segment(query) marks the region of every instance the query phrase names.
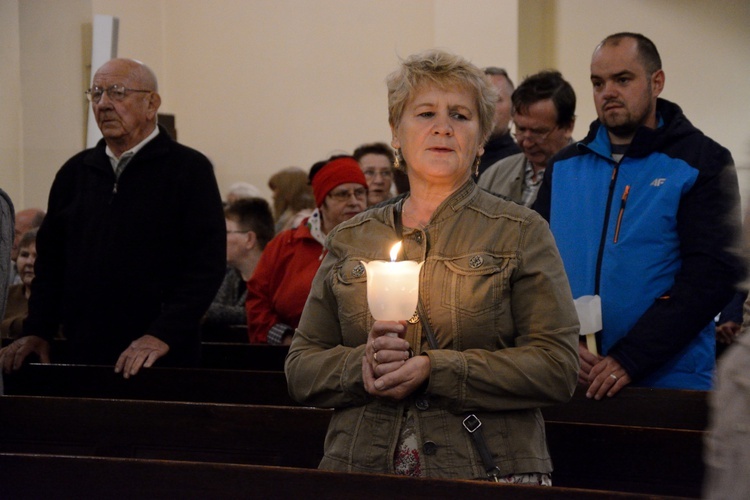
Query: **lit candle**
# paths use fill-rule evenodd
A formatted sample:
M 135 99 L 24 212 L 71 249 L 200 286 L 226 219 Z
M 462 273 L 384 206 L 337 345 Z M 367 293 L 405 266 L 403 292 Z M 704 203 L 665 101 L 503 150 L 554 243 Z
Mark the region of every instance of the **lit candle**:
M 377 320 L 384 320 L 397 321 L 410 319 L 416 311 L 418 300 L 419 278 L 422 262 L 408 261 L 395 262 L 402 243 L 397 242 L 392 248 L 390 252 L 391 261 L 378 261 L 362 262 L 366 269 L 367 275 L 367 293 L 368 303 L 372 316 Z

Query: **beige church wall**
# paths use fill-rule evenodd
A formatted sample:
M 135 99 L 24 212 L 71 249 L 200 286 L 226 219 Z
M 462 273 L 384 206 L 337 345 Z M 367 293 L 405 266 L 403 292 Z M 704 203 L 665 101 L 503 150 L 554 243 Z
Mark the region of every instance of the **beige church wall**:
M 436 45 L 457 52 L 477 62 L 489 63 L 499 51 L 488 22 L 502 20 L 500 15 L 478 16 L 456 15 L 456 2 L 406 2 L 395 0 L 318 0 L 314 2 L 284 1 L 214 2 L 165 2 L 167 57 L 165 64 L 171 107 L 176 115 L 181 140 L 205 152 L 214 162 L 222 193 L 233 182 L 243 180 L 257 185 L 268 197 L 267 180 L 276 170 L 293 165 L 306 170 L 315 162 L 337 152 L 350 152 L 361 143 L 391 140 L 387 121 L 386 76 L 395 69 L 400 58 Z M 478 13 L 492 9 L 493 2 L 486 0 L 462 1 L 463 10 Z M 515 30 L 516 18 L 503 21 Z M 513 57 L 514 46 L 506 52 Z
M 163 0 L 91 0 L 91 7 L 89 23 L 93 21 L 94 15 L 105 15 L 117 17 L 119 21 L 118 56 L 140 60 L 152 68 L 157 75 L 162 95 L 162 112 L 168 112 L 170 94 L 162 91 L 168 83 L 164 70 L 164 60 L 168 57 L 165 51 L 164 35 L 165 31 L 164 6 Z
M 163 101 L 162 112 L 175 114 L 179 140 L 212 158 L 222 192 L 234 181 L 252 181 L 268 196 L 267 178 L 279 169 L 293 164 L 305 168 L 334 152 L 348 151 L 364 142 L 391 140 L 387 120 L 385 76 L 397 66 L 399 58 L 434 46 L 460 53 L 479 65 L 504 65 L 517 83 L 524 76 L 545 67 L 557 67 L 572 82 L 579 98 L 577 137 L 582 137 L 594 115 L 588 76 L 590 55 L 595 45 L 604 35 L 621 30 L 640 31 L 652 37 L 662 53 L 668 82 L 663 96 L 681 104 L 692 121 L 715 139 L 730 148 L 740 166 L 750 165 L 750 133 L 746 124 L 750 102 L 745 96 L 750 68 L 749 2 L 738 0 L 424 0 L 416 1 L 382 0 L 132 0 L 3 0 L 0 4 L 0 54 L 5 62 L 0 72 L 0 182 L 20 207 L 45 204 L 51 181 L 60 164 L 83 147 L 87 103 L 81 92 L 88 86 L 91 24 L 94 14 L 116 15 L 120 20 L 119 55 L 144 60 L 158 73 Z
M 389 141 L 385 79 L 402 57 L 436 46 L 457 52 L 481 65 L 504 65 L 513 75 L 516 67 L 517 11 L 515 0 L 471 0 L 459 3 L 446 0 L 407 2 L 395 0 L 240 1 L 172 0 L 133 0 L 126 2 L 107 0 L 26 1 L 24 19 L 35 19 L 43 30 L 22 22 L 20 38 L 37 39 L 43 33 L 69 54 L 56 62 L 69 64 L 63 83 L 66 108 L 57 110 L 55 121 L 44 117 L 46 101 L 34 101 L 24 107 L 23 117 L 32 125 L 22 128 L 21 139 L 38 127 L 49 127 L 66 120 L 66 133 L 49 131 L 67 146 L 47 154 L 31 143 L 22 147 L 22 167 L 9 169 L 8 178 L 19 177 L 14 183 L 23 191 L 26 205 L 45 203 L 53 175 L 65 159 L 82 148 L 86 113 L 80 109 L 82 90 L 87 87 L 91 69 L 87 66 L 91 24 L 94 14 L 115 15 L 119 20 L 118 56 L 138 58 L 151 66 L 158 75 L 163 102 L 161 112 L 175 114 L 179 140 L 205 153 L 214 163 L 221 191 L 237 180 L 252 182 L 270 197 L 266 180 L 278 169 L 293 165 L 307 169 L 314 162 L 336 152 L 350 152 L 362 142 Z M 21 65 L 29 76 L 48 72 L 49 51 L 37 42 L 23 46 Z M 35 182 L 28 182 L 28 171 L 34 170 Z M 78 39 L 69 39 L 68 32 L 78 32 Z M 25 122 L 19 117 L 12 125 Z M 75 121 L 64 115 L 70 111 Z
M 9 115 L 3 114 L 2 148 L 9 142 L 17 145 L 17 153 L 12 148 L 4 162 L 12 161 L 16 169 L 9 173 L 4 165 L 0 183 L 9 185 L 8 191 L 18 209 L 34 206 L 46 207 L 48 191 L 55 173 L 64 160 L 82 148 L 86 100 L 84 94 L 84 40 L 86 36 L 86 22 L 90 22 L 90 0 L 68 0 L 63 4 L 54 0 L 35 0 L 31 1 L 2 1 L 3 14 L 8 12 L 16 25 L 3 30 L 4 50 L 17 44 L 19 55 L 14 57 L 12 48 L 8 50 L 9 60 L 3 59 L 3 89 L 8 88 L 9 92 L 0 94 L 0 108 L 9 110 Z M 10 67 L 14 60 L 16 68 Z M 0 23 L 5 24 L 5 15 Z
M 510 77 L 515 81 L 518 75 L 518 61 L 519 35 L 518 28 L 519 2 L 515 0 L 473 0 L 468 2 L 452 0 L 435 0 L 435 33 L 434 38 L 436 47 L 443 48 L 462 55 L 480 67 L 497 66 L 506 69 Z
M 22 146 L 20 125 L 21 121 L 20 54 L 19 19 L 18 4 L 14 1 L 0 1 L 0 61 L 4 61 L 0 66 L 0 187 L 9 194 L 16 204 L 21 202 L 20 197 L 23 171 L 20 167 Z
M 596 118 L 590 83 L 590 60 L 594 47 L 608 34 L 623 31 L 641 32 L 653 40 L 661 55 L 666 81 L 662 97 L 679 104 L 693 124 L 731 151 L 737 165 L 742 190 L 747 201 L 750 189 L 750 102 L 746 95 L 750 78 L 750 5 L 747 0 L 557 0 L 554 11 L 556 28 L 555 42 L 560 71 L 574 85 L 578 99 L 578 116 L 575 137 L 580 139 L 586 133 L 590 122 Z

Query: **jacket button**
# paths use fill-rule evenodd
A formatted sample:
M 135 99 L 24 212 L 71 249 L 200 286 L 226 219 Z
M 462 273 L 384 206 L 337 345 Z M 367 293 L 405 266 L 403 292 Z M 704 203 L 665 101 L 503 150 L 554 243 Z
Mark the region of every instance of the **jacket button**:
M 424 411 L 429 409 L 430 405 L 429 401 L 428 401 L 427 397 L 423 396 L 421 396 L 415 400 L 415 405 L 418 410 Z
M 436 453 L 437 449 L 437 444 L 432 441 L 426 441 L 423 446 L 423 451 L 425 455 L 433 455 Z
M 421 244 L 423 239 L 423 237 L 421 233 L 417 233 L 415 236 L 415 240 L 416 242 Z

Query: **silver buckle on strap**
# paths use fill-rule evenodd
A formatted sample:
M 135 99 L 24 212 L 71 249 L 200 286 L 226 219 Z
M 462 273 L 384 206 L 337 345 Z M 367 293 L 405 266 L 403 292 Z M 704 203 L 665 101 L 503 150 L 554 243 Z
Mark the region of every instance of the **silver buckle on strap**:
M 473 433 L 482 426 L 481 421 L 473 414 L 467 416 L 463 421 L 463 426 L 469 433 Z

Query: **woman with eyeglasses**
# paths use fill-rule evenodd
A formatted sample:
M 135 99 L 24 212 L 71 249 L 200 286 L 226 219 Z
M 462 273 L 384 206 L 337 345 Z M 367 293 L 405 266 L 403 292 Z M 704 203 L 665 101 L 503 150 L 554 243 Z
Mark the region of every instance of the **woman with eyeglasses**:
M 324 245 L 327 234 L 339 224 L 350 219 L 365 209 L 367 194 L 367 182 L 357 162 L 352 157 L 338 155 L 313 165 L 309 175 L 315 200 L 316 208 L 310 217 L 303 221 L 298 227 L 281 232 L 268 243 L 247 286 L 246 310 L 247 314 L 249 341 L 253 343 L 289 344 L 294 330 L 297 326 L 315 274 L 326 252 Z
M 578 320 L 567 278 L 548 225 L 536 212 L 482 191 L 471 178 L 492 128 L 497 93 L 480 69 L 458 56 L 435 50 L 409 57 L 387 78 L 389 118 L 398 167 L 406 170 L 411 188 L 409 196 L 384 206 L 370 209 L 337 227 L 327 238 L 328 252 L 319 270 L 284 364 L 291 396 L 304 405 L 334 408 L 325 443 L 321 469 L 355 472 L 391 473 L 414 476 L 495 480 L 505 482 L 548 485 L 552 469 L 540 407 L 569 400 L 574 390 L 578 372 Z M 370 313 L 367 300 L 367 271 L 361 262 L 388 260 L 392 245 L 400 240 L 403 246 L 397 260 L 422 261 L 418 308 L 410 321 L 376 321 Z

